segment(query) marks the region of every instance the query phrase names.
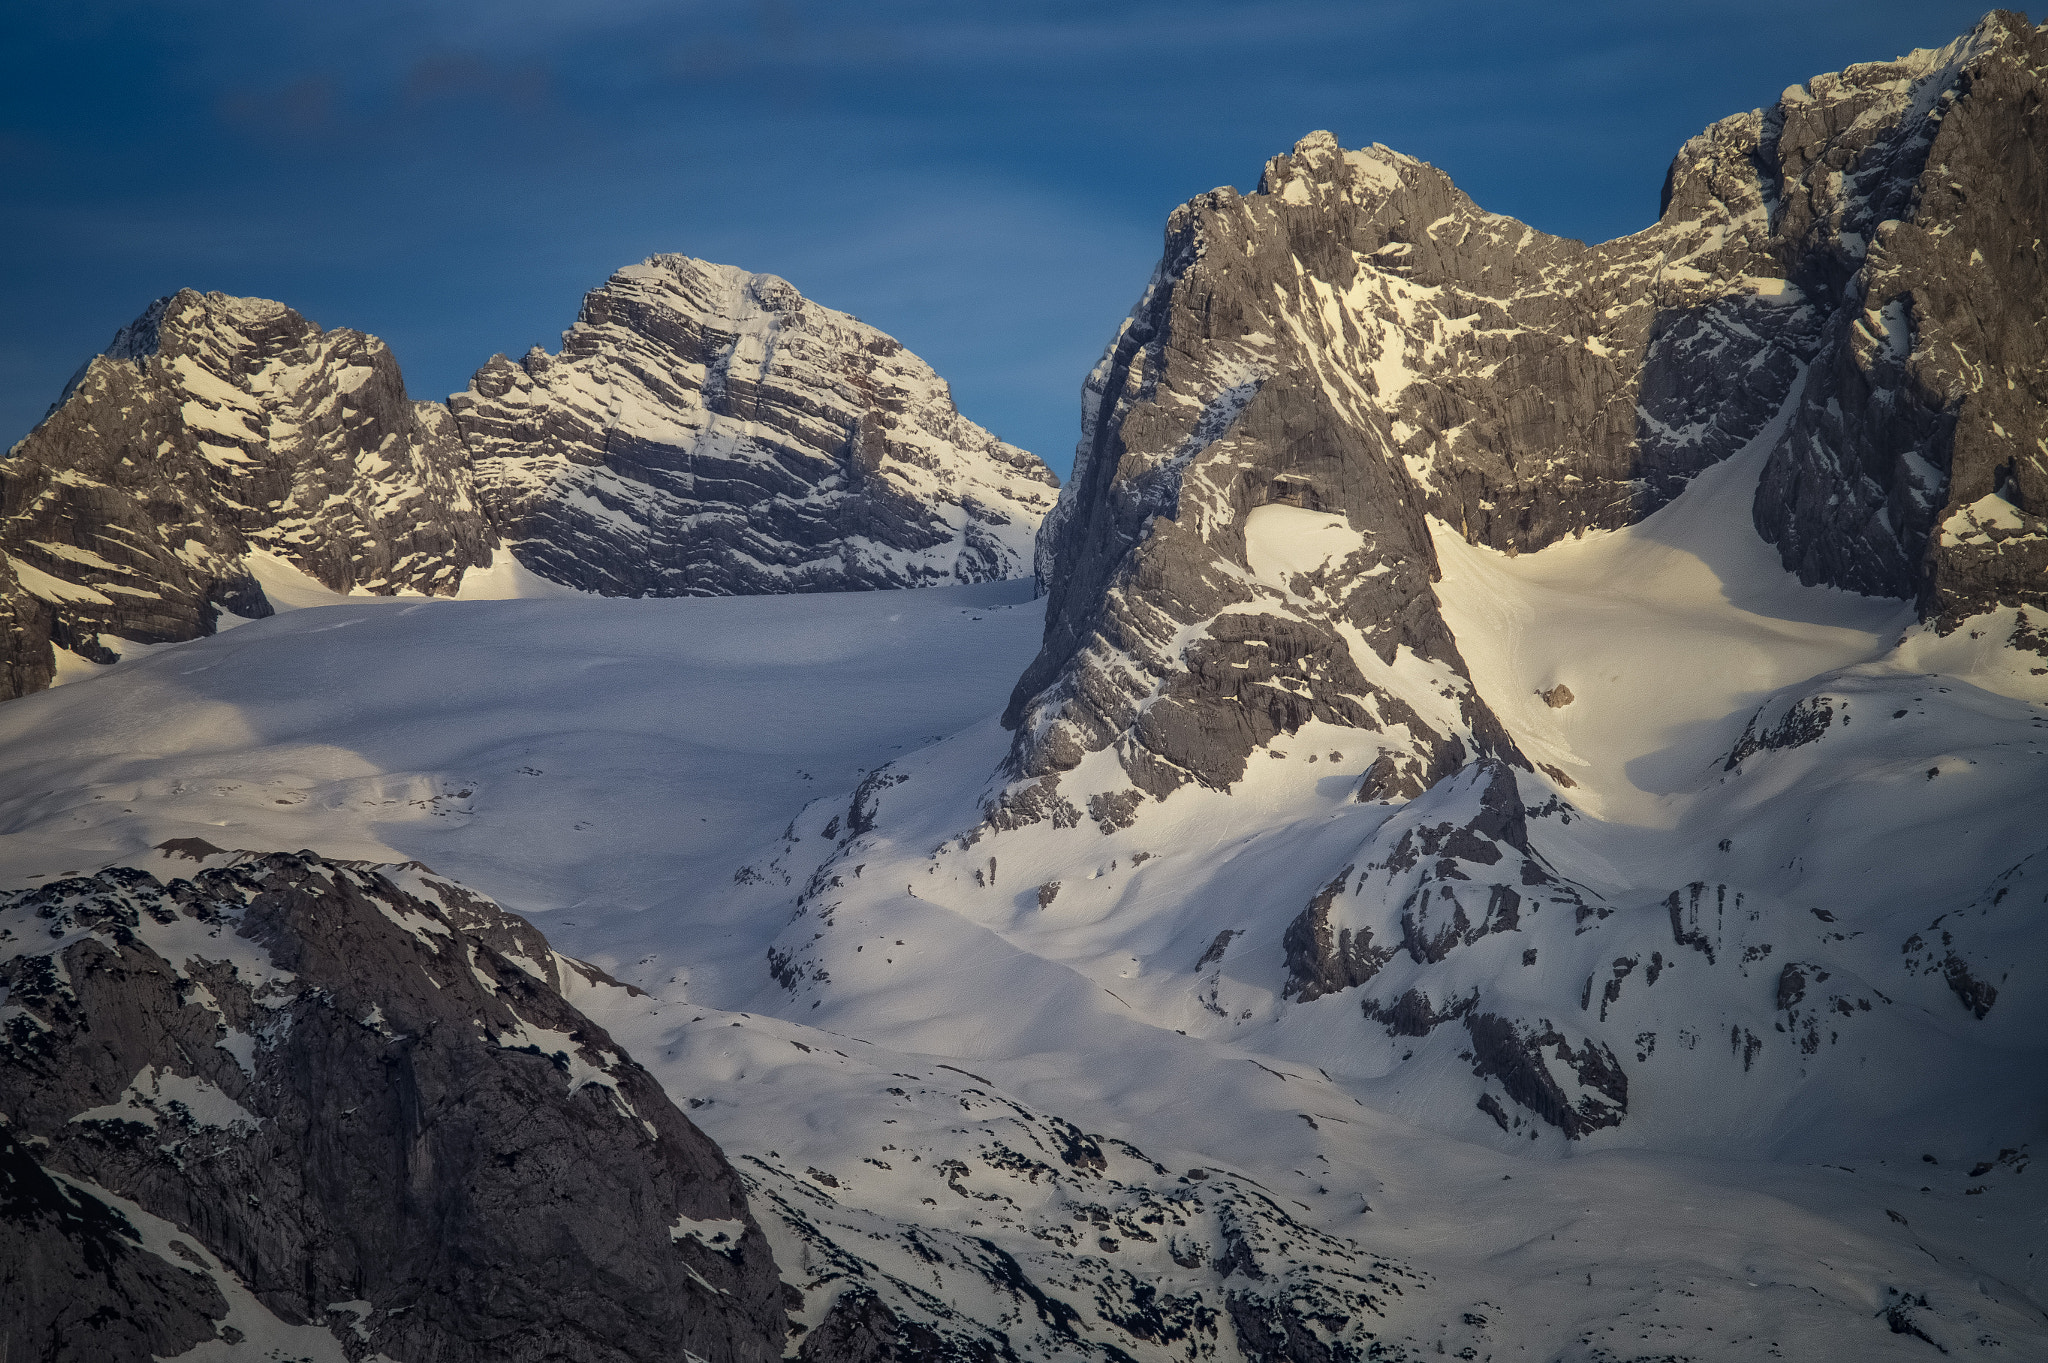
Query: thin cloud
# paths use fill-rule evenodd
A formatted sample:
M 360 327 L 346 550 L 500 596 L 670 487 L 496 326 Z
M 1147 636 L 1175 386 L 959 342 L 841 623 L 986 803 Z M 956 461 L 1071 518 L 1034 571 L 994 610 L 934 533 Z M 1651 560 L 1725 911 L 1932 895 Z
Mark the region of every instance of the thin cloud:
M 308 137 L 325 132 L 334 124 L 338 85 L 332 77 L 322 74 L 311 74 L 279 88 L 252 88 L 227 91 L 218 97 L 217 106 L 222 120 L 242 130 L 272 136 Z
M 398 94 L 401 103 L 413 109 L 436 103 L 501 103 L 532 109 L 546 105 L 553 89 L 550 70 L 536 61 L 508 68 L 477 56 L 456 52 L 437 52 L 420 57 L 404 75 Z

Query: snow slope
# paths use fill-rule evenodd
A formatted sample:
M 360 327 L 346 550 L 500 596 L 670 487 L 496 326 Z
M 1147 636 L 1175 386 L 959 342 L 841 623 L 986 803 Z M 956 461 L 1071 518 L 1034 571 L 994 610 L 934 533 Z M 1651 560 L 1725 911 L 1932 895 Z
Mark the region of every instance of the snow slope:
M 1445 574 L 1437 594 L 1481 691 L 1531 759 L 1557 766 L 1578 784 L 1570 797 L 1591 815 L 1629 824 L 1665 824 L 1692 795 L 1706 763 L 1733 747 L 1747 714 L 1770 693 L 1822 673 L 1880 657 L 1915 620 L 1909 603 L 1802 585 L 1782 569 L 1749 524 L 1748 505 L 1780 420 L 1741 453 L 1698 475 L 1682 499 L 1623 531 L 1596 531 L 1517 558 L 1468 543 L 1451 526 L 1432 520 L 1433 539 Z M 1553 707 L 1542 695 L 1561 683 L 1574 699 Z
M 1357 803 L 1359 733 L 1314 721 L 1257 757 L 1232 793 L 1184 788 L 1109 834 L 1087 819 L 1007 826 L 978 807 L 1009 739 L 993 718 L 1043 623 L 1020 583 L 886 593 L 680 600 L 337 600 L 171 647 L 0 709 L 0 879 L 13 886 L 121 860 L 171 874 L 154 844 L 174 837 L 429 865 L 533 917 L 556 944 L 651 992 L 593 989 L 573 1000 L 650 1068 L 753 1181 L 755 1205 L 812 1327 L 851 1285 L 962 1345 L 1001 1337 L 1022 1357 L 1239 1358 L 1238 1340 L 1298 1331 L 1388 1356 L 1802 1358 L 2020 1357 L 2046 1350 L 2043 1195 L 2025 1172 L 2042 1123 L 2040 945 L 2048 718 L 2009 669 L 1929 677 L 1930 657 L 1970 664 L 1963 642 L 1896 641 L 1894 605 L 1795 585 L 1737 516 L 1757 469 L 1740 455 L 1642 525 L 1510 559 L 1439 533 L 1445 611 L 1481 691 L 1531 753 L 1579 782 L 1556 799 L 1525 775 L 1530 846 L 1609 913 L 1535 915 L 1402 977 L 1444 1007 L 1475 986 L 1504 1018 L 1549 1012 L 1571 1038 L 1610 1046 L 1630 1075 L 1626 1120 L 1570 1140 L 1508 1101 L 1501 1124 L 1479 1109 L 1462 1026 L 1398 1035 L 1359 1011 L 1360 989 L 1302 1002 L 1286 997 L 1285 930 L 1332 877 L 1435 809 Z M 1741 893 L 1759 918 L 1680 928 L 1664 898 L 1692 881 Z M 1328 556 L 1312 517 L 1307 538 L 1263 523 L 1255 563 L 1297 573 Z M 1999 987 L 1988 1013 L 1972 1017 L 1942 953 Z M 1610 975 L 1610 957 L 1663 955 L 1662 982 Z M 1803 997 L 1781 1008 L 1787 961 L 1806 963 Z M 1533 695 L 1562 681 L 1576 699 L 1555 709 Z
M 6 792 L 0 863 L 10 884 L 35 873 L 89 868 L 176 836 L 272 847 L 319 846 L 350 857 L 425 861 L 527 913 L 591 903 L 640 907 L 671 881 L 732 876 L 731 851 L 786 821 L 812 796 L 856 782 L 863 771 L 968 723 L 996 705 L 1039 626 L 1028 583 L 940 589 L 930 602 L 901 593 L 738 600 L 620 602 L 591 598 L 472 601 L 350 597 L 242 625 L 215 638 L 164 647 L 23 707 L 0 708 L 0 791 Z M 464 591 L 519 590 L 494 578 Z M 319 601 L 317 584 L 301 583 L 297 601 Z M 289 583 L 271 564 L 265 590 Z

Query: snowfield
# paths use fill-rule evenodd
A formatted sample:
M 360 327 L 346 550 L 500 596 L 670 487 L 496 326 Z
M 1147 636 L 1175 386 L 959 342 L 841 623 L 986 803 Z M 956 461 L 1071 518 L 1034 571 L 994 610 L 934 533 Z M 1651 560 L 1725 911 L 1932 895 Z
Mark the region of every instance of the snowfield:
M 1121 829 L 983 821 L 1009 735 L 994 722 L 1044 625 L 1028 583 L 834 595 L 624 601 L 565 595 L 503 570 L 455 601 L 334 597 L 266 568 L 280 615 L 104 668 L 68 665 L 65 686 L 0 707 L 0 883 L 15 888 L 121 861 L 173 876 L 164 840 L 428 865 L 531 918 L 555 943 L 647 993 L 591 985 L 571 997 L 653 1073 L 740 1167 L 810 1324 L 853 1282 L 954 1340 L 1004 1338 L 1020 1357 L 1236 1358 L 1245 1331 L 1299 1329 L 1385 1357 L 1801 1359 L 2048 1357 L 2048 1180 L 2026 1172 L 2048 1111 L 2048 1004 L 2040 980 L 2048 883 L 2048 685 L 1984 618 L 1981 638 L 1920 636 L 1902 603 L 1798 586 L 1749 527 L 1758 454 L 1722 463 L 1646 522 L 1510 559 L 1436 526 L 1444 609 L 1481 692 L 1547 776 L 1516 773 L 1532 851 L 1571 892 L 1430 962 L 1397 956 L 1370 987 L 1297 998 L 1283 935 L 1328 884 L 1331 920 L 1393 933 L 1395 840 L 1466 799 L 1448 783 L 1403 809 L 1352 798 L 1373 751 L 1359 732 L 1316 723 L 1272 745 L 1231 793 L 1185 788 Z M 1360 1008 L 1407 992 L 1438 1012 L 1466 1005 L 1557 1029 L 1562 1047 L 1605 1048 L 1627 1073 L 1624 1117 L 1569 1135 L 1516 1106 L 1513 1082 L 1475 1074 L 1467 1025 L 1401 1029 Z M 1327 518 L 1276 506 L 1254 520 L 1253 570 L 1297 574 L 1346 549 Z M 1613 1098 L 1597 1085 L 1564 1095 L 1594 1113 Z
M 627 601 L 584 596 L 531 577 L 503 556 L 489 575 L 473 571 L 466 591 L 528 599 L 338 598 L 275 559 L 258 565 L 278 615 L 105 669 L 74 658 L 70 683 L 23 709 L 0 708 L 0 789 L 8 792 L 0 861 L 9 884 L 70 869 L 91 870 L 121 852 L 184 836 L 384 860 L 419 859 L 527 914 L 638 909 L 668 901 L 678 887 L 731 881 L 737 851 L 780 829 L 811 798 L 838 798 L 868 770 L 952 733 L 998 708 L 1042 625 L 1027 582 L 883 593 Z

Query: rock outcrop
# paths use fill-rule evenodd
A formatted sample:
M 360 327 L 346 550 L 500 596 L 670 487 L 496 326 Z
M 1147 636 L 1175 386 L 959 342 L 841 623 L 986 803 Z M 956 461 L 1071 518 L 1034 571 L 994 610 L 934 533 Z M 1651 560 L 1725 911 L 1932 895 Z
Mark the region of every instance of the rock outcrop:
M 2048 35 L 2017 14 L 1999 13 L 1948 47 L 1815 78 L 1743 124 L 1788 278 L 1826 315 L 1807 384 L 1758 490 L 1755 523 L 1802 579 L 1878 595 L 1917 597 L 1922 615 L 1945 630 L 1998 606 L 2042 606 L 2048 597 L 2048 401 L 2048 266 L 2038 236 L 2048 213 L 2048 146 L 2040 110 L 2048 83 Z
M 1439 1280 L 1403 1260 L 1318 1228 L 1252 1179 L 1221 1168 L 1170 1169 L 1127 1142 L 1091 1134 L 943 1069 L 932 1083 L 902 1072 L 889 1076 L 903 1121 L 857 1162 L 852 1144 L 841 1152 L 854 1177 L 783 1167 L 773 1158 L 747 1160 L 761 1215 L 781 1220 L 781 1236 L 811 1269 L 808 1314 L 816 1318 L 796 1354 L 801 1363 L 995 1363 L 1052 1358 L 1238 1357 L 1263 1363 L 1297 1360 L 1422 1360 L 1467 1347 L 1475 1358 L 1492 1335 Z M 935 1195 L 910 1221 L 867 1200 L 868 1169 L 912 1179 Z M 936 1130 L 903 1131 L 924 1109 L 945 1114 Z
M 271 613 L 246 559 L 252 549 L 275 554 L 335 591 L 452 593 L 467 567 L 490 562 L 492 538 L 472 489 L 460 438 L 444 407 L 408 400 L 396 362 L 382 341 L 352 330 L 325 331 L 280 303 L 185 290 L 157 302 L 80 370 L 45 420 L 0 462 L 0 602 L 9 617 L 0 700 L 43 688 L 53 676 L 52 643 L 95 661 L 112 662 L 121 642 L 160 643 L 211 634 L 221 609 L 252 617 Z
M 4 1126 L 0 1126 L 0 1287 L 10 1308 L 0 1338 L 31 1357 L 82 1363 L 92 1360 L 175 1356 L 219 1335 L 217 1323 L 228 1315 L 228 1302 L 208 1276 L 187 1265 L 150 1252 L 128 1217 L 103 1200 L 52 1176 Z
M 1525 918 L 1547 908 L 1565 911 L 1577 924 L 1607 913 L 1597 894 L 1558 876 L 1528 842 L 1526 813 L 1512 769 L 1496 759 L 1476 763 L 1401 809 L 1368 839 L 1357 860 L 1314 897 L 1285 933 L 1289 979 L 1284 994 L 1304 1001 L 1370 983 L 1400 953 L 1416 966 L 1430 966 L 1492 934 L 1517 932 Z M 1397 1032 L 1414 1019 L 1416 1004 L 1368 1002 L 1368 1015 L 1388 1014 L 1388 1025 Z M 1418 1016 L 1430 1019 L 1434 1010 L 1424 1006 Z M 1459 1015 L 1445 1010 L 1435 1020 Z
M 1436 169 L 1380 146 L 1349 152 L 1320 132 L 1270 162 L 1255 194 L 1219 188 L 1174 211 L 1154 279 L 1088 381 L 1074 474 L 1041 532 L 1036 569 L 1051 595 L 1045 643 L 1010 702 L 1014 775 L 1039 778 L 1113 747 L 1131 785 L 1158 795 L 1184 782 L 1229 786 L 1254 748 L 1312 718 L 1368 731 L 1381 754 L 1373 795 L 1411 797 L 1478 755 L 1524 764 L 1470 681 L 1430 586 L 1438 574 L 1425 516 L 1510 554 L 1639 520 L 1673 498 L 1693 475 L 1760 438 L 1773 442 L 1754 510 L 1759 529 L 1806 580 L 1920 599 L 1943 622 L 2043 597 L 2044 395 L 2039 330 L 2048 298 L 2032 233 L 2048 176 L 2034 123 L 2047 38 L 2016 15 L 1996 14 L 1950 48 L 1816 79 L 1771 109 L 1727 118 L 1685 144 L 1670 169 L 1656 226 L 1597 247 L 1549 236 L 1479 208 Z
M 109 1352 L 140 1331 L 151 1349 L 213 1338 L 227 1306 L 206 1272 L 215 1265 L 282 1325 L 325 1327 L 353 1360 L 376 1352 L 397 1360 L 770 1360 L 782 1354 L 784 1289 L 734 1170 L 648 1076 L 564 996 L 615 984 L 558 954 L 526 923 L 416 865 L 375 867 L 299 854 L 228 854 L 187 846 L 208 868 L 169 882 L 123 867 L 0 897 L 0 1110 L 7 1115 L 0 1234 L 27 1242 L 38 1261 L 82 1265 L 68 1314 L 46 1310 L 0 1324 L 9 1356 L 55 1357 L 67 1331 L 102 1329 Z M 168 1223 L 200 1248 L 179 1254 L 193 1273 L 142 1253 L 137 1234 L 90 1189 Z
M 1527 943 L 1571 941 L 1615 912 L 1599 894 L 1560 875 L 1530 843 L 1529 816 L 1559 814 L 1564 806 L 1533 811 L 1524 806 L 1513 771 L 1499 759 L 1479 762 L 1404 806 L 1368 839 L 1355 860 L 1311 900 L 1283 934 L 1288 979 L 1282 995 L 1304 1003 L 1356 989 L 1362 1014 L 1392 1037 L 1425 1038 L 1445 1023 L 1463 1021 L 1471 1047 L 1463 1056 L 1482 1083 L 1482 1108 L 1506 1129 L 1511 1119 L 1482 1081 L 1496 1079 L 1509 1102 L 1573 1139 L 1622 1123 L 1627 1111 L 1627 1076 L 1606 1044 L 1582 1035 L 1576 1047 L 1548 1019 L 1514 1016 L 1528 1005 L 1500 984 L 1538 954 Z
M 710 595 L 970 583 L 1025 575 L 1038 522 L 1053 501 L 1058 481 L 1036 458 L 993 437 L 957 413 L 945 382 L 897 341 L 849 316 L 811 303 L 781 278 L 664 254 L 619 271 L 588 295 L 557 356 L 533 349 L 518 364 L 496 356 L 450 404 L 473 456 L 480 490 L 520 563 L 555 581 L 609 595 Z

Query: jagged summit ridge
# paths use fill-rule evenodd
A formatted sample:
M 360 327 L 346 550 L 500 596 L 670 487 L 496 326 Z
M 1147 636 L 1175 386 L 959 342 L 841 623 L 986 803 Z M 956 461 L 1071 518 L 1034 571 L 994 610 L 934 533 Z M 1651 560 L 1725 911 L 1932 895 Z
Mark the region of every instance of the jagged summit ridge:
M 559 357 L 495 358 L 449 406 L 409 400 L 390 349 L 360 331 L 322 329 L 279 302 L 184 291 L 156 301 L 75 375 L 45 420 L 0 463 L 0 699 L 40 690 L 56 675 L 53 647 L 109 663 L 125 648 L 210 634 L 223 608 L 246 618 L 270 613 L 249 555 L 270 554 L 335 592 L 455 594 L 469 568 L 490 566 L 499 543 L 543 578 L 609 595 L 692 595 L 907 587 L 1023 576 L 1036 526 L 1059 484 L 1041 462 L 961 417 L 943 380 L 890 336 L 803 298 L 787 281 L 677 256 L 625 268 L 589 298 Z
M 2043 459 L 2048 385 L 2041 321 L 2048 308 L 2048 267 L 2040 255 L 2039 226 L 2048 212 L 2038 111 L 2048 73 L 2048 37 L 2018 14 L 1996 13 L 1954 44 L 1795 86 L 1761 122 L 1779 193 L 1774 226 L 1781 235 L 1803 233 L 1826 272 L 1835 303 L 1798 408 L 1758 490 L 1756 524 L 1804 581 L 1918 599 L 1922 615 L 1947 630 L 1994 607 L 2040 607 L 2048 597 L 2048 460 Z
M 475 459 L 481 490 L 520 561 L 552 579 L 610 595 L 668 595 L 903 586 L 995 580 L 1024 574 L 1037 521 L 1051 505 L 1057 482 L 1038 460 L 959 416 L 945 381 L 893 339 L 849 316 L 812 303 L 781 278 L 664 254 L 619 271 L 589 297 L 555 357 L 534 349 L 518 364 L 496 356 L 450 404 Z
M 96 661 L 114 660 L 106 638 L 156 643 L 210 633 L 220 608 L 250 617 L 270 612 L 246 560 L 253 550 L 275 554 L 336 591 L 452 593 L 466 568 L 490 562 L 492 536 L 474 492 L 458 435 L 445 407 L 409 400 L 391 351 L 376 338 L 348 329 L 324 330 L 280 303 L 184 290 L 156 302 L 74 377 L 53 413 L 0 462 L 0 597 L 10 618 L 1 695 L 18 695 L 50 684 L 53 643 Z
M 1042 530 L 1036 568 L 1051 597 L 1045 643 L 1010 703 L 1013 775 L 1041 779 L 1112 748 L 1129 783 L 1156 795 L 1183 783 L 1234 784 L 1249 752 L 1314 716 L 1367 730 L 1388 767 L 1368 795 L 1413 795 L 1479 754 L 1522 761 L 1475 690 L 1437 608 L 1430 520 L 1474 543 L 1514 554 L 1643 520 L 1709 467 L 1764 437 L 1772 452 L 1753 507 L 1758 528 L 1803 580 L 1910 598 L 1944 626 L 2000 606 L 2042 605 L 2048 540 L 2034 510 L 2048 494 L 2038 336 L 2048 291 L 2026 222 L 2041 222 L 2042 140 L 2031 133 L 2048 39 L 2019 16 L 1997 13 L 1951 47 L 1815 79 L 1773 107 L 1723 120 L 1687 142 L 1672 165 L 1656 226 L 1594 247 L 1481 210 L 1437 169 L 1379 146 L 1351 152 L 1320 131 L 1269 163 L 1255 193 L 1216 189 L 1174 211 L 1154 278 L 1087 381 L 1074 473 Z M 1256 518 L 1319 516 L 1337 545 L 1311 578 L 1261 574 Z

